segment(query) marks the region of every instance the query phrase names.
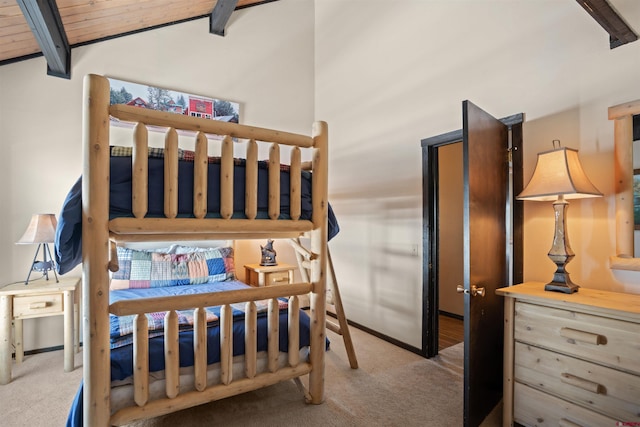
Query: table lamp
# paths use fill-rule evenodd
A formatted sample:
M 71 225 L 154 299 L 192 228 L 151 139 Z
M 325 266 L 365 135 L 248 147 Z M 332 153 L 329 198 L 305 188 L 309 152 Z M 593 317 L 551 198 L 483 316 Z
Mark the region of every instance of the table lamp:
M 560 147 L 559 140 L 553 140 L 554 150 L 538 153 L 536 166 L 531 179 L 522 192 L 516 198 L 520 200 L 552 201 L 555 214 L 555 230 L 552 247 L 548 254 L 549 258 L 556 264 L 557 269 L 551 282 L 545 285 L 545 291 L 556 291 L 570 294 L 578 291 L 579 285 L 572 282 L 566 269 L 566 265 L 572 260 L 575 255 L 570 246 L 565 218 L 568 205 L 567 199 L 601 197 L 602 195 L 590 181 L 583 170 L 578 157 L 578 151 L 570 148 Z
M 21 238 L 15 244 L 38 244 L 29 273 L 25 282 L 26 286 L 29 282 L 32 271 L 38 271 L 42 272 L 44 277 L 49 281 L 49 271 L 53 271 L 57 283 L 59 281 L 55 269 L 55 262 L 50 252 L 48 244 L 55 242 L 55 234 L 57 222 L 54 214 L 34 214 L 26 230 Z M 43 254 L 43 261 L 38 261 L 37 257 L 41 247 Z

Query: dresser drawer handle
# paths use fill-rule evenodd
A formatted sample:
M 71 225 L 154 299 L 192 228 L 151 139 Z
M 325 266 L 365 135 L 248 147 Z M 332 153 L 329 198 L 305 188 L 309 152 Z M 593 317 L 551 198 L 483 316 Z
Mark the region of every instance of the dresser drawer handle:
M 562 418 L 559 422 L 559 427 L 582 427 L 581 425 L 573 422 L 564 418 Z
M 596 382 L 590 381 L 568 373 L 561 373 L 561 380 L 563 383 L 571 385 L 593 393 L 599 394 L 604 392 L 604 387 Z
M 33 302 L 29 304 L 29 309 L 41 309 L 46 308 L 49 304 L 49 302 L 45 301 L 39 301 L 37 302 Z
M 569 328 L 560 328 L 560 335 L 565 338 L 572 340 L 586 343 L 596 345 L 602 344 L 606 344 L 606 337 L 599 334 L 592 333 Z
M 288 282 L 288 277 L 284 277 L 280 278 L 276 278 L 272 279 L 272 282 L 276 283 L 279 282 Z

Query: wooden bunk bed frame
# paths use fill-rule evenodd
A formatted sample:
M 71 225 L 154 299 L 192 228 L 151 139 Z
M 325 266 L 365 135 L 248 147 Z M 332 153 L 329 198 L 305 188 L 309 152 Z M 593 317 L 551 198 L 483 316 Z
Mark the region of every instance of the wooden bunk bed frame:
M 308 402 L 318 404 L 324 401 L 324 366 L 326 331 L 327 206 L 328 152 L 327 124 L 323 122 L 314 123 L 312 135 L 308 136 L 121 105 L 110 105 L 110 88 L 107 78 L 88 74 L 84 79 L 83 131 L 82 234 L 84 378 L 83 405 L 83 423 L 87 426 L 121 425 L 140 419 L 154 417 L 291 379 L 301 386 L 299 377 L 309 374 L 308 390 L 303 390 Z M 151 298 L 109 303 L 109 272 L 118 268 L 115 246 L 119 242 L 285 238 L 296 238 L 304 234 L 310 238 L 309 274 L 307 282 L 286 285 L 165 298 Z M 289 351 L 289 366 L 280 369 L 270 362 L 268 372 L 256 373 L 256 353 L 249 343 L 255 339 L 255 300 L 271 299 L 269 314 L 269 360 L 277 359 L 277 345 L 271 337 L 277 337 L 277 298 L 289 297 L 289 349 L 297 346 L 298 295 L 310 293 L 311 331 L 309 361 L 300 361 L 297 351 Z M 133 217 L 109 219 L 109 158 L 110 116 L 122 121 L 135 123 L 133 147 Z M 109 313 L 117 315 L 136 315 L 137 330 L 134 334 L 134 391 L 136 404 L 112 414 L 110 406 L 110 356 Z M 149 125 L 168 128 L 165 140 L 165 179 L 164 218 L 145 218 L 147 206 L 147 129 Z M 165 330 L 166 398 L 148 401 L 148 341 L 144 313 L 166 311 Z M 193 218 L 177 218 L 177 196 L 178 130 L 196 132 Z M 194 370 L 197 390 L 178 393 L 178 363 L 176 310 L 194 309 Z M 206 359 L 204 307 L 221 305 L 221 385 L 206 385 Z M 221 161 L 221 201 L 220 218 L 206 218 L 207 154 L 207 134 L 223 135 Z M 230 304 L 247 302 L 247 350 L 245 356 L 245 378 L 233 379 L 231 373 L 232 353 Z M 246 195 L 246 219 L 233 219 L 233 147 L 235 138 L 247 140 Z M 256 219 L 257 169 L 257 141 L 271 143 L 269 163 L 279 167 L 269 168 L 269 219 Z M 279 179 L 280 145 L 291 146 L 291 220 L 280 220 Z M 300 170 L 305 167 L 301 161 L 300 148 L 312 148 L 312 220 L 300 220 Z

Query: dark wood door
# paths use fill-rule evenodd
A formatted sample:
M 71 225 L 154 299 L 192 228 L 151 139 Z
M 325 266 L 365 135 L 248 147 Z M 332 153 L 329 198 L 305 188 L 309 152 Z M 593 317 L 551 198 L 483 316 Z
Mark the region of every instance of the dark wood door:
M 503 299 L 495 294 L 496 289 L 508 285 L 507 246 L 507 216 L 508 152 L 508 127 L 467 100 L 463 101 L 463 147 L 464 193 L 463 233 L 464 243 L 463 259 L 464 295 L 465 304 L 464 313 L 464 426 L 477 427 L 499 402 L 502 396 L 503 325 Z

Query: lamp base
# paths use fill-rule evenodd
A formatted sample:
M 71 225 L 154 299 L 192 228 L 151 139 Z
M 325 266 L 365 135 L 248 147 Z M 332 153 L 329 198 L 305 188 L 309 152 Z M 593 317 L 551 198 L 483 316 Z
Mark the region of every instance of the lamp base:
M 546 284 L 544 288 L 545 291 L 552 291 L 565 293 L 569 294 L 577 292 L 580 286 L 573 283 L 549 282 L 551 283 Z
M 37 248 L 33 259 L 32 266 L 24 283 L 25 285 L 29 284 L 30 277 L 32 272 L 35 271 L 41 272 L 47 281 L 49 280 L 49 271 L 52 271 L 55 277 L 56 283 L 60 282 L 59 281 L 55 268 L 55 264 L 47 243 L 40 243 Z M 37 261 L 36 259 L 41 247 L 43 247 L 43 253 L 44 261 Z
M 552 204 L 555 212 L 555 229 L 552 247 L 548 254 L 549 258 L 555 263 L 557 268 L 554 274 L 551 282 L 545 285 L 545 291 L 552 291 L 570 294 L 578 291 L 579 286 L 572 282 L 565 266 L 573 259 L 575 255 L 570 246 L 567 231 L 565 219 L 565 213 L 568 206 L 568 203 L 561 194 L 557 201 Z

